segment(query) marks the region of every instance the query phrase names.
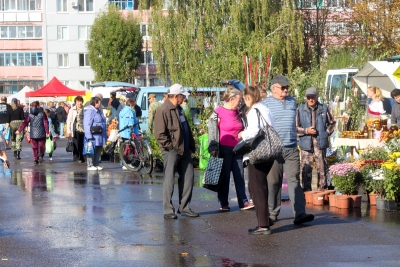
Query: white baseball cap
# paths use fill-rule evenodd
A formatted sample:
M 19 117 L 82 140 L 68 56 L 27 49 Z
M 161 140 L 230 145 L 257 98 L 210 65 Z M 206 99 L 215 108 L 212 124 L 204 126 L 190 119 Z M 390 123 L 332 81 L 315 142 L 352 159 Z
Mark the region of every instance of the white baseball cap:
M 178 84 L 173 84 L 170 88 L 168 94 L 171 95 L 177 95 L 181 94 L 183 95 L 188 96 L 191 94 L 187 92 L 184 89 L 182 85 Z

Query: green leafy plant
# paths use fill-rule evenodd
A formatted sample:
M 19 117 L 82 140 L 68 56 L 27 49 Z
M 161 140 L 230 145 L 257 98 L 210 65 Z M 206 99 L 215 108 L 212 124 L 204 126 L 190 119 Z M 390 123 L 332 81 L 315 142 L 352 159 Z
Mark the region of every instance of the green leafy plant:
M 389 159 L 389 155 L 385 148 L 381 147 L 370 147 L 368 148 L 363 150 L 363 151 L 360 156 L 361 156 L 361 159 L 366 160 L 382 160 L 384 161 Z
M 383 184 L 385 192 L 385 199 L 388 200 L 395 200 L 398 195 L 399 195 L 400 191 L 400 168 L 396 167 L 398 168 L 393 168 L 391 169 L 387 168 L 383 168 L 384 181 Z

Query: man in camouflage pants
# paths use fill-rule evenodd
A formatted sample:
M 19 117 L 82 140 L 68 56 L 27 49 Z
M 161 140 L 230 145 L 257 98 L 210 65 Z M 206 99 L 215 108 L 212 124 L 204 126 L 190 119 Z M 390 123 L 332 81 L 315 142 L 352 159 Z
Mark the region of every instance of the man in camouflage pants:
M 162 105 L 160 102 L 156 101 L 156 95 L 154 94 L 150 94 L 148 98 L 150 105 L 149 104 L 148 119 L 148 129 L 149 133 L 152 133 L 154 128 L 153 123 L 154 118 L 156 110 Z
M 301 160 L 302 186 L 304 191 L 311 191 L 313 163 L 315 159 L 318 173 L 318 190 L 326 189 L 326 150 L 329 146 L 328 138 L 332 134 L 336 122 L 335 122 L 326 105 L 319 103 L 317 90 L 314 86 L 306 90 L 307 103 L 299 106 L 297 110 L 296 122 L 297 124 L 297 132 L 300 136 L 299 144 L 301 151 Z

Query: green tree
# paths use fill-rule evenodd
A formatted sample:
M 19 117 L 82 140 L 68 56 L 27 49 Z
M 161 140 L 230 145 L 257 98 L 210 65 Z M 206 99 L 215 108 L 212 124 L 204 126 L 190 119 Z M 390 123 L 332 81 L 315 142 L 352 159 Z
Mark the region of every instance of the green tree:
M 142 38 L 138 21 L 137 21 L 130 12 L 125 18 L 115 5 L 110 5 L 107 10 L 104 10 L 97 15 L 91 29 L 90 38 L 87 42 L 87 46 L 89 54 L 89 62 L 95 73 L 95 81 L 127 81 L 135 76 L 135 72 L 140 62 L 139 60 L 142 47 Z
M 222 79 L 236 78 L 244 81 L 244 70 L 243 55 L 252 56 L 253 62 L 257 60 L 260 52 L 265 57 L 269 54 L 273 55 L 273 73 L 290 73 L 294 67 L 293 62 L 300 59 L 303 51 L 303 25 L 301 15 L 296 11 L 295 0 L 284 0 L 280 1 L 268 0 L 251 0 L 243 1 L 221 0 L 201 0 L 197 1 L 181 0 L 172 0 L 168 10 L 163 9 L 164 0 L 152 0 L 151 18 L 155 28 L 151 31 L 153 52 L 158 64 L 158 72 L 164 80 L 169 78 L 174 82 L 179 82 L 188 86 L 218 86 Z

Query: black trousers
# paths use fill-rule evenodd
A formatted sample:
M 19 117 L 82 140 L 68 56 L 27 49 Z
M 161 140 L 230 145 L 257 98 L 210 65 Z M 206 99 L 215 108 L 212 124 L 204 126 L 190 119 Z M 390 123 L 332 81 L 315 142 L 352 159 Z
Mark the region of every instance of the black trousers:
M 74 148 L 73 155 L 74 160 L 79 160 L 84 162 L 85 160 L 85 158 L 83 154 L 84 140 L 84 132 L 75 131 L 74 133 L 73 140 L 73 144 Z
M 269 218 L 268 195 L 268 189 L 267 176 L 274 162 L 274 161 L 263 163 L 253 165 L 249 163 L 248 167 L 249 185 L 251 188 L 252 197 L 255 207 L 256 214 L 258 222 L 258 226 L 269 226 Z

